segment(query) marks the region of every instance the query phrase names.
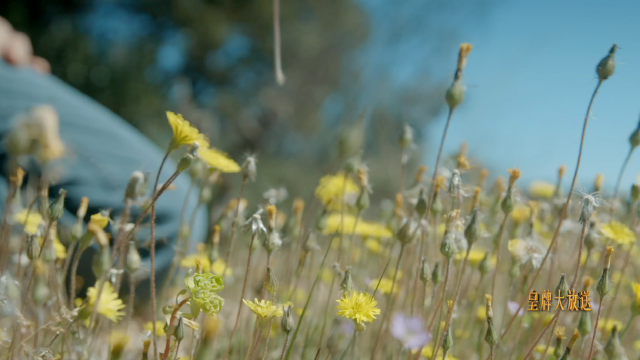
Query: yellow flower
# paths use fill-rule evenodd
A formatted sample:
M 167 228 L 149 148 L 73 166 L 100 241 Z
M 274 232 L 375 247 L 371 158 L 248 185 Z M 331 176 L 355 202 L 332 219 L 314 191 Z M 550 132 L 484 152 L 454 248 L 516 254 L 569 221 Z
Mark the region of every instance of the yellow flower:
M 335 275 L 335 274 L 334 270 L 327 268 L 323 268 L 321 271 L 320 276 L 321 280 L 326 283 L 328 283 L 328 284 L 332 282 Z
M 96 213 L 90 217 L 90 224 L 94 224 L 102 228 L 103 230 L 109 224 L 110 220 L 109 218 L 101 213 Z
M 391 231 L 386 227 L 388 226 L 375 222 L 371 222 L 361 219 L 359 219 L 356 225 L 356 217 L 348 214 L 344 214 L 344 232 L 347 236 L 353 233 L 360 236 L 378 238 L 391 238 L 393 235 Z M 342 224 L 342 214 L 338 213 L 333 213 L 328 216 L 327 221 L 327 225 L 324 231 L 324 235 L 339 234 L 343 227 Z
M 98 303 L 97 312 L 109 319 L 116 324 L 125 314 L 123 310 L 125 306 L 122 300 L 118 296 L 110 282 L 106 282 L 103 287 Z M 101 286 L 101 282 L 97 281 L 94 287 L 90 287 L 87 291 L 87 297 L 89 300 L 89 309 L 93 309 L 97 299 L 99 290 Z
M 635 243 L 636 239 L 635 235 L 632 230 L 625 225 L 617 221 L 613 221 L 609 223 L 602 226 L 601 233 L 607 238 L 621 245 L 630 245 Z
M 474 267 L 478 266 L 487 254 L 487 251 L 483 249 L 472 248 L 471 252 L 470 250 L 468 261 L 470 266 Z M 454 259 L 457 261 L 463 261 L 466 255 L 466 252 L 457 252 Z M 497 259 L 495 255 L 491 255 L 489 259 L 489 263 L 493 266 L 495 266 Z
M 337 314 L 346 318 L 355 320 L 358 324 L 362 324 L 362 322 L 371 322 L 375 320 L 375 315 L 380 315 L 380 310 L 377 306 L 377 302 L 370 294 L 354 291 L 352 293 L 336 301 L 340 304 L 337 307 L 339 310 Z
M 428 345 L 423 348 L 421 353 L 422 357 L 428 358 L 428 359 L 432 358 L 434 349 L 433 348 L 432 344 Z M 459 360 L 451 355 L 447 355 L 447 359 L 450 360 Z M 417 352 L 417 350 L 414 350 L 413 353 Z
M 541 354 L 544 354 L 545 348 L 546 350 L 547 349 L 547 354 L 553 354 L 555 351 L 555 347 L 551 346 L 548 347 L 548 350 L 547 347 L 547 346 L 543 344 L 541 344 L 536 346 L 535 351 Z
M 633 289 L 634 295 L 634 306 L 640 306 L 640 283 L 632 282 L 631 284 Z
M 541 181 L 537 181 L 532 183 L 531 187 L 529 188 L 529 192 L 532 197 L 550 199 L 555 195 L 556 187 L 554 184 L 546 182 Z
M 173 137 L 169 146 L 169 151 L 174 150 L 184 145 L 191 145 L 198 141 L 201 148 L 205 148 L 209 146 L 209 142 L 207 138 L 199 132 L 199 130 L 193 126 L 179 114 L 167 111 L 167 118 L 173 132 Z
M 59 259 L 66 259 L 67 255 L 66 247 L 62 244 L 58 238 L 56 238 L 58 237 L 54 238 L 54 245 L 56 253 L 56 257 Z
M 528 221 L 531 216 L 531 209 L 529 206 L 523 205 L 520 204 L 515 206 L 511 214 L 512 217 L 516 224 L 521 224 L 527 221 Z
M 227 267 L 225 261 L 222 259 L 218 259 L 212 264 L 211 265 L 211 269 L 213 273 L 217 275 L 221 275 L 225 270 L 225 266 L 226 267 L 226 271 L 224 276 L 230 276 L 232 275 L 232 271 L 231 267 Z
M 358 195 L 359 191 L 359 187 L 350 177 L 346 176 L 346 184 L 344 173 L 338 173 L 335 175 L 327 175 L 321 178 L 318 186 L 315 191 L 315 196 L 321 201 L 323 205 L 331 201 L 330 210 L 340 211 L 342 204 L 343 187 L 345 197 Z
M 633 344 L 634 349 L 638 352 L 640 352 L 640 340 L 636 340 Z
M 26 233 L 33 235 L 37 233 L 38 229 L 43 222 L 42 216 L 36 211 L 32 210 L 29 214 L 27 219 L 27 208 L 14 215 L 14 220 L 20 224 L 22 224 Z
M 160 336 L 165 336 L 166 334 L 164 328 L 165 322 L 163 321 L 156 321 L 156 327 L 157 335 Z M 148 322 L 144 324 L 144 329 L 148 331 L 153 331 L 153 324 L 152 322 Z
M 371 238 L 367 238 L 365 241 L 365 247 L 373 253 L 378 254 L 382 252 L 383 248 L 379 240 Z
M 125 332 L 119 331 L 115 330 L 117 331 L 112 331 L 109 337 L 109 342 L 111 346 L 116 352 L 120 352 L 121 353 L 128 344 L 130 340 L 130 339 L 129 335 Z
M 385 278 L 381 278 L 383 279 L 375 279 L 370 281 L 369 284 L 369 288 L 375 291 L 376 287 L 378 287 L 378 291 L 384 294 L 390 294 L 392 286 L 393 280 L 391 279 Z M 396 283 L 394 287 L 394 294 L 398 292 L 399 285 L 397 280 Z M 379 287 L 378 285 L 378 281 L 380 281 Z
M 252 302 L 243 299 L 243 302 L 257 315 L 263 320 L 272 318 L 273 317 L 283 317 L 283 311 L 282 306 L 274 304 L 271 300 L 260 300 L 256 299 Z
M 199 152 L 199 156 L 210 166 L 222 172 L 229 173 L 236 173 L 241 171 L 241 167 L 232 159 L 228 155 L 217 149 L 213 148 L 204 147 L 200 147 Z
M 210 272 L 212 264 L 211 263 L 208 256 L 204 253 L 196 253 L 184 257 L 181 261 L 180 265 L 184 268 L 195 268 L 198 263 L 202 271 L 205 272 Z
M 486 321 L 487 317 L 486 316 L 486 307 L 484 306 L 479 306 L 476 311 L 476 317 L 478 321 L 482 322 Z
M 620 331 L 624 328 L 624 324 L 622 321 L 615 319 L 610 318 L 608 319 L 602 319 L 599 328 L 606 335 L 607 335 L 611 333 L 614 326 L 617 327 L 618 331 Z

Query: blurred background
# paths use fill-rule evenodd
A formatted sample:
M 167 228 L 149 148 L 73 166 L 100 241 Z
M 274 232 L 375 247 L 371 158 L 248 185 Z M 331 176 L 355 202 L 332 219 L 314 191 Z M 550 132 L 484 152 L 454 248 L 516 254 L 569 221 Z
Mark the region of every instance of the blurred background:
M 417 146 L 409 163 L 411 179 L 420 163 L 432 167 L 446 117 L 445 91 L 451 82 L 461 41 L 474 44 L 466 72 L 467 98 L 455 115 L 445 150 L 453 154 L 466 140 L 473 166 L 490 168 L 493 176 L 506 174 L 507 167 L 521 167 L 525 181 L 536 179 L 554 180 L 558 165 L 565 164 L 573 171 L 586 105 L 596 84 L 595 67 L 614 42 L 620 44 L 618 73 L 605 83 L 596 102 L 587 140 L 580 180 L 589 187 L 598 172 L 603 172 L 610 187 L 629 148 L 627 138 L 638 124 L 640 73 L 638 1 L 545 1 L 530 2 L 491 0 L 428 1 L 422 0 L 281 0 L 282 56 L 286 84 L 277 86 L 273 68 L 273 3 L 266 0 L 7 0 L 0 2 L 0 15 L 31 37 L 36 54 L 49 60 L 54 74 L 117 113 L 164 147 L 171 137 L 164 110 L 178 111 L 210 136 L 212 143 L 240 162 L 247 151 L 258 155 L 261 186 L 252 187 L 257 191 L 284 185 L 295 195 L 309 195 L 319 178 L 338 164 L 338 141 L 359 125 L 366 135 L 364 159 L 371 169 L 372 182 L 377 196 L 390 197 L 397 191 L 401 152 L 397 142 L 405 123 L 412 125 Z M 627 190 L 640 171 L 640 155 L 633 157 L 622 184 Z

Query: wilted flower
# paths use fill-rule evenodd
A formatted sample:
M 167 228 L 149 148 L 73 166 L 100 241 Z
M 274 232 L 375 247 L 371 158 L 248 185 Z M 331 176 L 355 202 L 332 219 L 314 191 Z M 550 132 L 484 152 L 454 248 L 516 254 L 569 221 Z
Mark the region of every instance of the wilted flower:
M 509 241 L 508 248 L 514 259 L 522 265 L 530 264 L 535 269 L 539 268 L 542 261 L 546 253 L 546 250 L 543 245 L 536 240 L 530 238 L 526 240 L 520 239 L 514 239 Z
M 428 332 L 424 330 L 423 322 L 420 317 L 408 317 L 403 314 L 396 314 L 392 317 L 390 330 L 393 336 L 401 342 L 402 342 L 403 346 L 411 350 L 419 349 L 431 341 L 432 337 Z

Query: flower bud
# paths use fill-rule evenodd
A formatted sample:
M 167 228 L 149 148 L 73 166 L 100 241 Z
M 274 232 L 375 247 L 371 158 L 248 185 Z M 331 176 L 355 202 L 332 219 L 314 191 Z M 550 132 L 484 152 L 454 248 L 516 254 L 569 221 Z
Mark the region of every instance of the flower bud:
M 603 58 L 599 63 L 596 70 L 598 76 L 601 81 L 605 80 L 612 76 L 615 72 L 616 66 L 616 61 L 615 57 L 617 49 L 618 49 L 617 44 L 613 44 L 610 50 L 608 55 Z
M 421 281 L 425 284 L 428 282 L 430 270 L 427 262 L 427 258 L 422 256 L 421 260 L 419 277 Z
M 358 332 L 362 332 L 366 330 L 366 325 L 363 323 L 356 323 L 356 329 Z
M 480 262 L 478 265 L 478 269 L 481 274 L 482 275 L 486 275 L 491 269 L 490 261 L 488 252 L 486 252 L 484 257 Z
M 64 202 L 67 192 L 66 190 L 60 188 L 59 194 L 53 202 L 49 207 L 49 220 L 52 222 L 58 221 L 62 217 L 64 213 Z
M 288 307 L 284 308 L 283 309 L 283 316 L 281 322 L 281 326 L 283 330 L 286 334 L 288 334 L 293 330 L 294 326 L 294 322 L 292 310 L 293 305 L 289 305 Z
M 514 206 L 514 201 L 512 188 L 510 187 L 509 187 L 506 192 L 505 196 L 502 200 L 501 204 L 501 208 L 505 215 L 506 215 L 510 214 L 513 210 Z
M 183 317 L 179 315 L 178 320 L 173 333 L 177 341 L 182 341 L 184 338 L 184 324 Z
M 577 328 L 580 333 L 583 337 L 585 337 L 591 332 L 592 328 L 592 324 L 590 314 L 591 316 L 591 312 L 586 311 L 582 311 L 580 316 L 579 321 Z
M 631 198 L 633 203 L 637 202 L 640 198 L 640 184 L 633 184 L 631 190 Z
M 344 296 L 351 294 L 354 290 L 354 286 L 351 272 L 351 268 L 352 267 L 348 266 L 345 271 L 344 277 L 341 283 L 341 290 Z
M 369 190 L 362 188 L 358 197 L 355 205 L 356 205 L 357 210 L 361 212 L 369 208 L 370 204 Z
M 449 326 L 449 327 L 446 333 L 445 333 L 442 345 L 443 349 L 445 353 L 449 351 L 452 348 L 453 344 L 453 338 L 451 328 L 451 326 Z
M 454 80 L 454 81 L 447 91 L 445 98 L 451 112 L 459 105 L 464 101 L 465 91 L 466 90 L 464 85 L 462 85 L 462 78 Z
M 412 127 L 408 124 L 404 124 L 403 130 L 399 140 L 400 148 L 404 150 L 405 149 L 411 147 L 414 143 L 414 138 L 413 131 Z
M 640 146 L 640 123 L 638 126 L 633 132 L 630 136 L 629 141 L 632 148 L 633 149 L 635 149 L 639 144 Z
M 604 351 L 607 356 L 609 360 L 627 360 L 626 352 L 621 344 L 620 340 L 617 326 L 614 325 L 613 330 L 612 328 L 611 336 L 604 348 Z
M 588 251 L 591 251 L 596 245 L 597 247 L 597 241 L 598 235 L 596 229 L 596 225 L 594 221 L 591 221 L 589 225 L 589 230 L 588 230 L 586 235 L 585 236 L 584 244 Z
M 601 298 L 608 294 L 610 287 L 608 274 L 609 270 L 608 268 L 604 268 L 601 276 L 597 284 L 596 289 Z
M 248 156 L 242 166 L 242 170 L 243 178 L 252 182 L 255 182 L 257 174 L 257 170 L 256 159 L 254 156 Z
M 451 257 L 457 253 L 457 248 L 452 238 L 451 232 L 448 229 L 445 233 L 443 240 L 441 243 L 440 250 L 441 254 L 447 258 L 447 259 L 451 259 Z
M 213 191 L 212 187 L 207 185 L 202 187 L 200 192 L 199 199 L 199 203 L 202 204 L 208 204 L 211 200 L 213 196 Z
M 424 190 L 420 188 L 420 191 L 418 199 L 415 208 L 416 213 L 421 217 L 419 218 L 423 218 L 427 212 L 427 208 L 428 204 L 424 194 Z
M 270 254 L 277 250 L 281 247 L 282 243 L 282 241 L 278 232 L 274 230 L 270 231 L 269 231 L 268 235 L 264 238 L 263 245 L 266 251 Z
M 459 169 L 453 169 L 449 184 L 448 191 L 449 195 L 453 198 L 457 197 L 460 192 L 462 183 L 462 182 Z
M 404 245 L 411 243 L 417 232 L 417 228 L 418 224 L 414 223 L 411 219 L 407 219 L 400 228 L 397 233 L 396 236 L 400 243 Z

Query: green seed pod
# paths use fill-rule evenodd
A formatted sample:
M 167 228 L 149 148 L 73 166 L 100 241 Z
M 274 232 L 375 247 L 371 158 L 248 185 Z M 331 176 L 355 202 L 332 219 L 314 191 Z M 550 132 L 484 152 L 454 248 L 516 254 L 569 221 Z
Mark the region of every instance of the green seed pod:
M 480 223 L 478 219 L 478 210 L 477 208 L 472 211 L 471 217 L 467 226 L 464 233 L 466 239 L 470 246 L 478 240 L 480 232 Z
M 101 246 L 97 253 L 94 254 L 93 259 L 92 265 L 92 269 L 96 278 L 100 278 L 106 274 L 110 270 L 111 266 L 111 254 L 109 246 Z
M 126 262 L 126 269 L 130 274 L 134 274 L 140 269 L 142 260 L 137 248 L 135 241 L 130 241 L 129 244 Z
M 498 335 L 493 323 L 492 319 L 488 318 L 487 321 L 488 326 L 487 329 L 485 336 L 485 340 L 489 346 L 493 348 L 496 344 L 498 340 Z
M 427 258 L 422 256 L 421 260 L 419 277 L 421 281 L 425 284 L 427 283 L 429 279 L 429 275 L 430 271 L 429 266 L 427 262 Z
M 436 192 L 435 198 L 434 198 L 431 210 L 433 216 L 436 217 L 440 214 L 441 214 L 444 208 L 443 204 L 440 199 L 437 193 Z
M 562 346 L 562 337 L 556 337 L 555 339 L 554 352 L 555 353 L 553 353 L 556 358 L 560 358 L 564 353 L 565 352 Z
M 54 262 L 57 258 L 57 253 L 55 247 L 54 239 L 51 238 L 52 234 L 49 234 L 49 241 L 46 242 L 42 251 L 42 258 L 46 263 L 50 263 Z
M 446 257 L 447 259 L 451 259 L 457 252 L 457 249 L 455 244 L 453 241 L 452 236 L 449 235 L 448 232 L 445 232 L 445 235 L 440 247 L 440 251 L 442 255 Z
M 478 265 L 478 269 L 481 274 L 482 275 L 486 275 L 491 269 L 490 261 L 488 252 L 486 252 L 485 255 Z
M 450 111 L 452 111 L 459 105 L 464 101 L 465 92 L 465 88 L 462 84 L 462 79 L 458 78 L 452 83 L 451 87 L 447 90 L 445 98 L 449 107 Z
M 609 268 L 604 268 L 601 276 L 597 284 L 596 290 L 602 299 L 605 295 L 607 295 L 610 289 L 609 276 L 608 277 Z
M 178 341 L 182 341 L 184 338 L 184 324 L 183 317 L 179 316 L 175 329 L 173 333 L 173 334 L 177 340 Z
M 618 330 L 617 326 L 614 326 L 611 333 L 611 336 L 604 348 L 604 351 L 607 356 L 609 360 L 628 360 L 624 349 L 620 341 Z
M 454 343 L 453 342 L 453 338 L 451 328 L 451 326 L 449 326 L 448 331 L 445 333 L 442 345 L 444 351 L 447 352 L 451 349 Z
M 144 174 L 139 171 L 134 171 L 129 180 L 125 193 L 125 200 L 136 201 L 140 194 L 140 188 L 144 182 Z
M 586 235 L 585 236 L 584 244 L 588 251 L 591 251 L 596 245 L 597 247 L 597 240 L 598 234 L 597 236 L 596 226 L 595 222 L 591 221 L 589 225 L 589 230 L 588 230 Z
M 183 155 L 179 162 L 177 166 L 177 172 L 181 173 L 189 169 L 195 159 L 195 157 L 189 153 Z
M 427 208 L 428 204 L 426 199 L 424 195 L 424 191 L 425 190 L 421 189 L 419 195 L 415 208 L 416 213 L 418 214 L 420 218 L 423 218 L 427 212 Z
M 419 225 L 408 219 L 403 222 L 403 224 L 398 231 L 396 235 L 397 239 L 404 245 L 411 243 L 417 232 L 416 227 Z
M 580 317 L 578 325 L 578 330 L 583 338 L 584 337 L 585 337 L 591 332 L 592 328 L 591 315 L 590 317 L 591 312 L 586 311 L 582 311 Z
M 633 203 L 637 202 L 640 198 L 640 184 L 633 184 L 631 190 L 631 195 L 632 201 Z
M 501 208 L 505 215 L 506 215 L 510 214 L 513 210 L 514 205 L 513 192 L 511 187 L 509 187 L 506 192 L 505 196 L 502 200 L 501 204 Z
M 368 190 L 363 188 L 360 193 L 357 199 L 356 204 L 356 208 L 361 212 L 369 208 L 370 204 L 370 199 Z
M 27 255 L 28 259 L 32 261 L 38 258 L 40 253 L 40 246 L 38 242 L 37 236 L 33 235 L 29 235 L 28 239 L 27 248 Z
M 432 281 L 434 284 L 434 286 L 437 286 L 442 280 L 442 276 L 440 268 L 440 263 L 438 262 L 436 262 L 432 274 Z
M 292 305 L 287 306 L 289 307 L 284 308 L 283 315 L 281 322 L 281 326 L 284 332 L 288 334 L 293 330 L 294 326 L 294 321 L 292 311 Z
M 601 81 L 607 79 L 612 76 L 615 72 L 616 68 L 616 61 L 615 57 L 617 49 L 618 49 L 617 44 L 613 44 L 610 50 L 608 55 L 603 58 L 599 63 L 596 70 L 598 76 Z
M 351 294 L 354 290 L 354 285 L 351 272 L 351 268 L 352 267 L 348 266 L 345 271 L 344 277 L 341 283 L 341 290 L 344 296 Z
M 53 202 L 49 207 L 49 221 L 54 222 L 59 220 L 63 216 L 64 212 L 64 203 L 67 191 L 63 189 L 60 189 L 59 194 Z
M 639 144 L 640 146 L 640 123 L 639 125 L 632 133 L 629 138 L 630 146 L 631 144 L 632 149 L 635 149 Z
M 559 293 L 561 297 L 567 297 L 569 289 L 569 286 L 566 280 L 566 275 L 562 273 L 560 281 L 555 291 L 555 295 Z
M 211 186 L 203 186 L 200 192 L 199 199 L 199 203 L 202 204 L 209 204 L 213 196 L 213 190 Z
M 277 279 L 273 273 L 271 268 L 269 265 L 267 268 L 267 275 L 265 285 L 266 290 L 270 293 L 273 294 L 277 293 L 276 292 L 278 287 L 278 283 Z

